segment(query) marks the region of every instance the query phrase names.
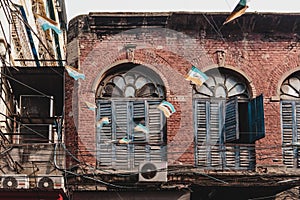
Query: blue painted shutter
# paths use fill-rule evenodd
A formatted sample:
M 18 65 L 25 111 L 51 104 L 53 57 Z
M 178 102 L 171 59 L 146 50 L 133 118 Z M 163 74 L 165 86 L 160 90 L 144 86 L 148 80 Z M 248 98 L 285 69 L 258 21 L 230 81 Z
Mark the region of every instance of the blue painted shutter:
M 145 147 L 145 143 L 147 140 L 147 136 L 148 135 L 143 132 L 139 131 L 133 131 L 132 134 L 133 144 L 131 144 L 131 145 L 133 149 L 133 155 L 131 155 L 133 162 L 133 167 L 138 167 L 140 162 L 142 162 L 146 160 L 147 154 Z M 133 104 L 133 129 L 136 125 L 140 124 L 145 125 L 145 118 L 146 114 L 145 101 L 134 101 Z
M 207 133 L 208 129 L 207 118 L 209 110 L 208 111 L 209 106 L 209 102 L 205 101 L 196 100 L 194 103 L 194 117 L 195 123 L 194 121 L 195 133 L 195 137 L 196 153 L 195 151 L 196 159 L 196 165 L 202 167 L 207 166 L 207 154 L 208 150 L 207 139 Z
M 286 166 L 290 168 L 299 166 L 298 149 L 297 144 L 299 140 L 298 131 L 300 127 L 300 122 L 299 124 L 300 118 L 300 106 L 298 102 L 290 101 L 282 101 L 281 104 L 281 110 L 282 132 L 283 154 L 283 161 Z
M 238 101 L 237 97 L 234 97 L 226 102 L 226 106 L 225 125 L 225 134 L 224 139 L 225 137 L 225 142 L 231 142 L 236 140 L 239 139 L 239 125 L 238 106 Z
M 97 129 L 97 158 L 99 165 L 104 166 L 111 166 L 112 164 L 112 152 L 113 146 L 112 142 L 114 138 L 112 134 L 112 128 L 111 123 L 110 124 L 104 125 L 101 127 L 96 127 Z M 101 100 L 97 101 L 97 108 L 98 110 L 96 118 L 97 121 L 103 118 L 104 117 L 108 117 L 111 122 L 112 119 L 112 115 L 111 102 L 106 100 Z
M 249 124 L 249 142 L 251 143 L 264 137 L 265 137 L 264 117 L 263 94 L 253 99 L 248 103 Z
M 148 141 L 150 146 L 146 146 L 147 150 L 149 153 L 149 159 L 152 161 L 165 161 L 167 158 L 166 154 L 165 141 L 165 137 L 167 137 L 163 134 L 165 133 L 164 127 L 165 123 L 165 119 L 163 114 L 162 111 L 157 108 L 157 107 L 160 103 L 160 101 L 148 101 L 147 108 L 148 113 L 147 117 L 147 121 L 149 129 L 149 137 Z
M 118 141 L 127 136 L 127 140 L 132 138 L 129 138 L 130 128 L 130 120 L 129 116 L 131 116 L 131 109 L 128 107 L 130 106 L 129 102 L 119 101 L 113 101 L 112 103 L 113 115 L 112 126 L 113 124 L 113 134 L 116 140 Z M 129 145 L 127 144 L 116 144 L 114 145 L 113 146 L 113 167 L 117 169 L 126 169 L 130 168 L 129 151 Z
M 224 140 L 223 136 L 224 132 L 223 126 L 224 128 L 224 101 L 222 100 L 211 100 L 210 103 L 209 109 L 210 111 L 208 119 L 209 119 L 208 123 L 209 123 L 208 141 L 210 152 L 209 151 L 208 163 L 209 161 L 211 167 L 220 168 L 222 167 L 223 160 L 224 156 L 223 145 Z
M 195 100 L 194 107 L 195 105 L 195 118 L 196 126 L 195 124 L 196 132 L 196 157 L 197 165 L 208 168 L 214 167 L 215 168 L 221 168 L 222 164 L 225 154 L 222 150 L 223 135 L 224 117 L 224 100 L 213 100 L 207 101 Z

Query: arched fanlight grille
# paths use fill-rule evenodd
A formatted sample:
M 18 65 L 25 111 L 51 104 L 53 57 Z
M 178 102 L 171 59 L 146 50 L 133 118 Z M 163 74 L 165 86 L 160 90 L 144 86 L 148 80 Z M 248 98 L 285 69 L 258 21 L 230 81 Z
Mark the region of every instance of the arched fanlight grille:
M 280 90 L 280 98 L 283 99 L 300 99 L 300 72 L 296 72 L 288 77 L 282 84 Z
M 165 94 L 164 90 L 165 90 L 161 79 L 157 75 L 157 74 L 148 68 L 144 66 L 140 65 L 135 65 L 131 64 L 131 66 L 123 64 L 123 65 L 116 68 L 107 73 L 107 75 L 100 84 L 97 93 L 97 98 L 158 98 L 162 99 L 165 98 Z
M 207 72 L 205 72 L 206 74 L 209 78 L 203 85 L 199 86 L 194 86 L 194 97 L 199 98 L 228 98 L 236 96 L 240 99 L 249 99 L 250 97 L 249 89 L 247 85 L 245 84 L 247 83 L 246 79 L 234 71 L 222 68 L 217 68 L 219 69 L 214 69 L 210 70 Z

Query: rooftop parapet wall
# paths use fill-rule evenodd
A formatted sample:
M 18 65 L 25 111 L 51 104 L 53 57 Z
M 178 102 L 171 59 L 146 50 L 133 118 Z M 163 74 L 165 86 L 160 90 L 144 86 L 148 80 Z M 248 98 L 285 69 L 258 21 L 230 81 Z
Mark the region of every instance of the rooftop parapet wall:
M 213 39 L 242 40 L 247 36 L 260 34 L 260 40 L 274 41 L 283 40 L 289 40 L 295 38 L 300 32 L 300 14 L 272 13 L 247 13 L 232 22 L 225 25 L 222 25 L 229 13 L 208 13 L 178 12 L 174 13 L 170 12 L 158 13 L 152 13 L 90 13 L 87 15 L 82 15 L 74 18 L 70 21 L 69 25 L 68 42 L 79 35 L 84 32 L 91 32 L 96 34 L 100 40 L 104 36 L 112 34 L 116 34 L 129 29 L 148 27 L 156 27 L 172 29 L 178 31 L 200 38 L 204 37 Z

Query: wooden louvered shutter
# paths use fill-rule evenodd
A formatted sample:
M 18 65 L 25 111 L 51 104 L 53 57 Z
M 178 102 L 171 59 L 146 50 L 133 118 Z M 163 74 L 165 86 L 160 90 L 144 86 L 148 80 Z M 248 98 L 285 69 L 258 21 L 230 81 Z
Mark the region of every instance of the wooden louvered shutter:
M 112 147 L 112 142 L 114 138 L 112 134 L 112 130 L 111 123 L 106 125 L 101 126 L 97 126 L 97 159 L 100 165 L 109 166 L 113 165 L 112 164 L 112 151 L 113 145 Z M 98 108 L 96 120 L 98 121 L 104 117 L 108 117 L 111 122 L 111 116 L 112 112 L 111 107 L 111 103 L 110 101 L 102 100 L 98 100 L 97 103 L 97 110 Z
M 265 137 L 264 115 L 263 96 L 263 95 L 261 95 L 251 100 L 248 104 L 249 124 L 249 142 L 251 143 L 264 137 Z
M 145 123 L 145 102 L 143 101 L 134 101 L 133 104 L 133 128 L 138 125 L 140 124 L 146 127 L 147 127 Z M 141 131 L 134 131 L 133 135 L 132 136 L 134 142 L 146 142 L 148 139 L 148 134 L 145 133 Z
M 295 102 L 282 101 L 281 104 L 282 130 L 283 154 L 284 164 L 288 167 L 293 167 L 294 165 L 294 157 L 293 146 L 292 146 L 295 141 L 296 130 L 296 117 L 295 106 Z
M 130 109 L 129 108 L 130 105 L 129 102 L 123 101 L 113 101 L 112 104 L 112 111 L 113 115 L 112 126 L 112 131 L 115 139 L 118 141 L 125 137 L 130 140 L 129 136 L 130 128 L 129 124 L 131 123 L 129 118 L 132 114 Z M 128 151 L 129 148 L 127 144 L 117 144 L 113 145 L 113 167 L 117 169 L 126 169 L 130 168 L 129 152 Z
M 231 142 L 236 140 L 239 139 L 239 125 L 238 106 L 238 102 L 237 97 L 231 99 L 226 102 L 226 106 L 225 125 L 225 137 L 224 135 L 225 142 Z
M 223 141 L 224 139 L 222 138 L 223 134 L 224 118 L 224 101 L 220 100 L 211 100 L 210 105 L 210 111 L 208 119 L 209 119 L 208 123 L 209 125 L 208 140 L 208 144 L 210 148 L 210 156 L 209 154 L 208 160 L 210 163 L 211 167 L 216 167 L 214 168 L 222 167 L 222 159 L 226 156 L 224 155 L 224 151 L 222 148 Z
M 165 137 L 165 126 L 164 128 L 165 123 L 164 116 L 161 111 L 157 107 L 160 103 L 160 101 L 148 101 L 147 107 L 148 113 L 147 118 L 147 122 L 149 129 L 149 140 L 148 138 L 149 145 L 148 149 L 151 162 L 152 161 L 159 161 L 166 160 L 166 148 L 164 147 L 165 143 L 164 139 Z
M 195 123 L 194 121 L 195 132 L 196 158 L 196 165 L 204 167 L 207 166 L 207 154 L 208 150 L 207 139 L 208 129 L 207 118 L 209 110 L 209 102 L 205 101 L 195 100 L 194 105 L 194 117 Z
M 294 143 L 295 147 L 294 151 L 294 155 L 296 159 L 295 165 L 297 166 L 295 167 L 299 167 L 300 165 L 300 147 L 299 149 L 300 145 L 300 102 L 295 102 L 296 110 L 295 108 L 296 122 L 295 139 Z
M 132 137 L 134 143 L 132 144 L 133 152 L 133 156 L 132 154 L 133 160 L 133 167 L 138 167 L 141 162 L 145 161 L 147 156 L 145 155 L 147 154 L 145 146 L 145 142 L 147 141 L 148 135 L 143 132 L 139 131 L 133 131 Z M 143 101 L 134 101 L 133 104 L 133 129 L 136 125 L 141 124 L 145 126 L 145 113 L 146 111 L 145 106 L 145 102 Z

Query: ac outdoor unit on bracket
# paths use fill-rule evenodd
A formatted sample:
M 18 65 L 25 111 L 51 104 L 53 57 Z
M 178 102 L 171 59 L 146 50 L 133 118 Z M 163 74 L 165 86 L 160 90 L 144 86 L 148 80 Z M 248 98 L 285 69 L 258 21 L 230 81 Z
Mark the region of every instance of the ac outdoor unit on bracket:
M 46 175 L 39 175 L 37 178 L 37 187 L 41 189 L 59 189 L 64 188 L 64 180 L 63 176 L 59 175 L 54 175 L 48 174 Z
M 29 179 L 27 175 L 25 174 L 5 174 L 1 175 L 1 183 L 0 187 L 2 188 L 9 189 L 19 189 L 23 188 L 24 189 L 28 189 L 29 187 Z
M 144 162 L 140 163 L 139 168 L 139 181 L 142 182 L 167 182 L 167 162 L 163 161 L 159 162 L 150 161 L 148 162 Z

